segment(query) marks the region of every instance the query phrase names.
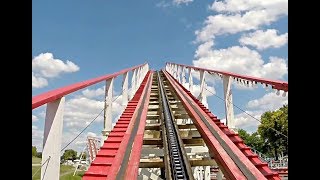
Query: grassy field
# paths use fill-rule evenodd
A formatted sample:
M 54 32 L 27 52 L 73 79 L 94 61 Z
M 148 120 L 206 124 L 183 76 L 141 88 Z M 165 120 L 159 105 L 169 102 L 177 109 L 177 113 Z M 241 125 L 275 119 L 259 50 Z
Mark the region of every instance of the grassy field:
M 77 171 L 77 174 L 74 176 L 73 177 L 73 172 L 70 174 L 65 175 L 60 177 L 60 180 L 81 180 L 84 173 L 84 171 L 79 171 L 81 172 Z
M 73 175 L 75 168 L 76 167 L 65 165 L 61 165 L 60 168 L 60 180 L 81 180 L 84 173 L 83 171 L 77 171 L 77 175 L 73 176 Z M 38 170 L 40 167 L 41 166 L 32 166 L 32 176 L 34 175 L 37 170 L 39 171 L 36 174 L 32 179 L 33 180 L 40 180 L 41 172 L 41 170 Z M 35 164 L 40 164 L 41 162 L 41 158 L 32 157 L 32 163 Z
M 32 164 L 40 164 L 41 162 L 41 158 L 36 157 L 32 157 Z

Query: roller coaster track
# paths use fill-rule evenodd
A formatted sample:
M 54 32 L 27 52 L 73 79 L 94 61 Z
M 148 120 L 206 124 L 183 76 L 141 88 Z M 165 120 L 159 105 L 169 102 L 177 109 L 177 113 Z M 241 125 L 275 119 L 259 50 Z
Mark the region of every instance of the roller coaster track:
M 213 166 L 217 165 L 222 171 L 226 179 L 280 179 L 279 174 L 271 170 L 268 166 L 268 164 L 261 161 L 258 156 L 251 151 L 250 147 L 246 146 L 238 134 L 232 131 L 225 125 L 214 115 L 195 97 L 166 71 L 162 70 L 161 72 L 148 71 L 135 95 L 129 103 L 110 133 L 83 177 L 84 180 L 115 179 L 141 179 L 140 174 L 144 168 L 156 168 L 160 169 L 159 178 L 166 179 L 194 179 L 194 166 Z M 202 146 L 208 148 L 209 156 L 201 159 L 194 159 L 190 154 L 189 149 L 193 146 Z M 152 152 L 158 152 L 153 157 L 145 155 L 148 149 Z M 181 119 L 189 119 L 189 123 L 180 123 Z M 198 135 L 188 136 L 193 133 Z

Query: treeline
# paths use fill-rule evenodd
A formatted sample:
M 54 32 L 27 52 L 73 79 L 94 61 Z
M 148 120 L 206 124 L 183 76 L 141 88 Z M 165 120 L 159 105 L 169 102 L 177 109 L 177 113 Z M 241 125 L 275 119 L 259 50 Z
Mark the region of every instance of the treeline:
M 288 105 L 284 105 L 284 106 L 275 111 L 267 111 L 261 115 L 261 123 L 258 127 L 257 132 L 249 133 L 242 129 L 238 129 L 238 133 L 245 143 L 247 145 L 264 154 L 269 157 L 274 157 L 278 161 L 279 155 L 288 156 Z
M 42 153 L 41 152 L 37 152 L 37 150 L 36 146 L 32 146 L 32 157 L 36 157 L 41 158 L 42 157 Z
M 77 156 L 78 152 L 72 149 L 69 149 L 65 150 L 65 151 L 61 157 L 62 162 L 63 161 L 68 160 L 72 160 L 79 159 L 81 155 L 81 154 L 80 152 L 79 156 Z M 42 156 L 42 152 L 37 152 L 37 150 L 36 146 L 32 146 L 32 157 L 36 157 L 41 158 Z M 84 159 L 86 159 L 86 153 L 83 153 L 81 158 Z

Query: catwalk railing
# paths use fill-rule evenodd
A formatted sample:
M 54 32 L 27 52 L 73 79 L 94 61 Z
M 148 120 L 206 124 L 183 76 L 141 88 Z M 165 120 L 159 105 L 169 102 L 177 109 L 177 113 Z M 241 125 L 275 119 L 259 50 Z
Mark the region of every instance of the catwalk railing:
M 192 66 L 167 62 L 165 69 L 180 83 L 185 87 L 186 81 L 186 71 L 188 71 L 189 88 L 188 90 L 192 92 L 193 90 L 193 72 L 199 71 L 200 75 L 200 93 L 198 98 L 207 108 L 208 106 L 206 92 L 206 84 L 207 77 L 206 79 L 206 74 L 221 78 L 223 82 L 224 95 L 225 105 L 226 125 L 231 129 L 235 129 L 234 118 L 232 90 L 231 89 L 232 82 L 234 81 L 248 87 L 256 87 L 259 83 L 266 88 L 270 87 L 276 90 L 276 94 L 279 95 L 281 90 L 283 92 L 282 96 L 286 96 L 288 89 L 288 82 L 272 80 L 250 76 L 242 75 L 230 72 L 203 68 Z

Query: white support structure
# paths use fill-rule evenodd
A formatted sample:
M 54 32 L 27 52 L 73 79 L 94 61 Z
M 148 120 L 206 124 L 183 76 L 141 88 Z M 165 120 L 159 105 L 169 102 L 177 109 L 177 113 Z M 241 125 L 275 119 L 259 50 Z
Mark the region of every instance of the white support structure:
M 200 93 L 198 97 L 198 98 L 202 103 L 202 104 L 208 108 L 208 106 L 206 94 L 206 90 L 205 75 L 206 71 L 200 70 Z
M 142 66 L 141 69 L 141 81 L 142 83 L 144 76 L 145 78 L 145 66 Z
M 105 139 L 106 139 L 110 132 L 112 128 L 112 106 L 113 90 L 113 86 L 114 78 L 112 78 L 108 80 L 107 79 L 106 84 L 105 98 L 104 113 L 104 128 L 102 132 L 103 135 Z
M 189 68 L 189 90 L 192 94 L 193 88 L 193 81 L 192 72 L 192 68 Z
M 181 71 L 181 67 L 179 66 L 177 66 L 177 79 L 180 84 L 181 84 L 181 75 L 180 77 Z
M 183 86 L 185 87 L 186 81 L 185 67 L 182 67 L 182 76 L 181 74 L 182 78 L 181 76 L 182 80 L 183 81 L 181 81 Z
M 169 72 L 173 77 L 173 65 L 171 63 L 169 66 Z
M 140 81 L 140 75 L 141 71 L 140 66 L 138 69 L 137 67 L 136 78 L 136 86 L 135 84 L 136 87 L 136 91 L 139 87 Z
M 141 72 L 140 79 L 140 83 L 139 86 L 142 82 L 145 74 L 145 68 L 143 67 L 141 67 Z
M 225 105 L 226 123 L 226 124 L 230 129 L 235 130 L 234 119 L 234 113 L 233 106 L 232 93 L 231 88 L 232 82 L 232 78 L 233 77 L 224 75 L 223 78 L 224 93 Z
M 138 89 L 142 81 L 142 67 L 137 68 L 139 69 L 139 75 L 138 73 L 139 77 L 138 75 L 139 82 L 138 80 L 137 90 Z
M 204 180 L 211 180 L 211 177 L 210 166 L 204 166 Z
M 175 69 L 176 75 L 175 79 L 179 81 L 179 76 L 178 72 L 179 70 L 179 66 L 177 65 L 175 65 Z
M 147 64 L 143 66 L 144 70 L 143 74 L 143 78 L 145 77 L 149 70 L 149 68 L 148 64 Z M 142 80 L 143 80 L 144 79 L 142 79 Z
M 175 78 L 174 67 L 175 67 L 172 63 L 171 68 L 171 74 L 173 78 Z
M 172 70 L 172 75 L 175 80 L 176 78 L 176 65 L 173 65 Z
M 122 102 L 123 104 L 122 105 L 126 106 L 129 100 L 128 91 L 128 75 L 129 73 L 127 72 L 123 74 L 122 90 L 122 98 L 123 102 Z
M 41 180 L 59 180 L 60 172 L 60 155 L 62 138 L 63 122 L 63 115 L 64 111 L 65 97 L 61 98 L 47 104 L 45 121 L 44 134 L 43 143 L 42 160 L 41 164 L 45 164 L 41 168 Z
M 173 74 L 174 70 L 173 72 L 174 67 L 171 63 L 169 67 L 171 67 L 169 69 L 171 70 L 169 71 L 172 76 L 173 76 Z
M 134 69 L 132 74 L 131 85 L 131 95 L 130 99 L 133 97 L 136 91 L 136 83 L 137 79 L 136 78 L 136 74 L 137 72 L 136 71 L 138 70 Z
M 76 167 L 74 172 L 73 175 L 74 177 L 77 171 L 78 171 L 80 165 L 80 169 L 82 167 L 82 163 L 81 163 L 84 153 L 85 155 L 85 149 L 87 148 L 85 145 L 83 149 L 80 153 L 80 157 L 79 162 L 76 163 Z

